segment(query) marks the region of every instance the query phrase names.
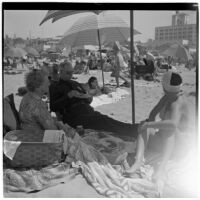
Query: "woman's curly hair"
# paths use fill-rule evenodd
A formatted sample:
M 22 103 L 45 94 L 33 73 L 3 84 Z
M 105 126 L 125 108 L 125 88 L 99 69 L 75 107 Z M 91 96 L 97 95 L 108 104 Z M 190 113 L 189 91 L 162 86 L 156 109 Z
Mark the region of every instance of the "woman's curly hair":
M 25 75 L 25 83 L 27 88 L 30 92 L 34 92 L 35 90 L 36 89 L 40 87 L 43 83 L 45 79 L 44 79 L 46 75 L 42 70 L 39 70 L 35 69 Z

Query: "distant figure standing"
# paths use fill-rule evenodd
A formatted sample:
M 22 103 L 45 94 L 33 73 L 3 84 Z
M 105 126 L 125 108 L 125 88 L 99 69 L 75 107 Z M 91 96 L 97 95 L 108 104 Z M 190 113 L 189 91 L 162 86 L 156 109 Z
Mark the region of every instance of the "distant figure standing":
M 16 69 L 17 67 L 17 58 L 15 58 L 13 59 L 12 68 Z
M 118 88 L 119 86 L 119 78 L 120 78 L 125 81 L 124 86 L 130 87 L 130 82 L 124 77 L 122 72 L 121 71 L 122 68 L 124 68 L 124 60 L 122 54 L 120 52 L 120 45 L 118 41 L 117 40 L 114 44 L 113 49 L 113 51 L 115 55 L 115 59 L 114 70 L 115 70 L 114 72 L 117 85 Z
M 51 83 L 57 83 L 59 80 L 59 66 L 56 64 L 54 64 L 52 68 L 51 77 Z

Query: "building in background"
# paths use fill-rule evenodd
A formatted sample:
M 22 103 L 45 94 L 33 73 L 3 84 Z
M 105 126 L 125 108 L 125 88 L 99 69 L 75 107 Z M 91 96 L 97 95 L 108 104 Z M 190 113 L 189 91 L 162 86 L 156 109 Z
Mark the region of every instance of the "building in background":
M 162 44 L 165 42 L 178 42 L 184 45 L 193 46 L 197 45 L 196 44 L 196 34 L 197 30 L 196 28 L 196 24 L 188 24 L 188 15 L 184 13 L 179 13 L 177 10 L 175 14 L 175 15 L 172 16 L 172 22 L 171 26 L 156 27 L 155 30 L 155 40 L 157 44 Z

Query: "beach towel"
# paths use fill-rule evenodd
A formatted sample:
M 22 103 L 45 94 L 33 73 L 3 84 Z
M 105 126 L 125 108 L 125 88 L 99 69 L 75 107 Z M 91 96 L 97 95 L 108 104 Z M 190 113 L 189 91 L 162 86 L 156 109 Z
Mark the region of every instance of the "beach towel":
M 127 90 L 119 88 L 117 88 L 115 92 L 112 92 L 108 94 L 101 94 L 103 95 L 93 97 L 93 100 L 91 104 L 90 105 L 94 108 L 98 106 L 102 106 L 101 105 L 114 103 L 121 100 L 122 99 L 129 95 L 129 92 Z
M 120 151 L 120 154 L 126 151 L 132 151 L 125 148 L 127 147 L 126 142 L 122 140 L 114 138 L 110 133 L 91 131 L 86 132 L 85 138 L 81 138 L 78 134 L 72 139 L 67 137 L 65 142 L 68 154 L 64 163 L 61 163 L 56 165 L 52 165 L 46 168 L 36 169 L 19 169 L 21 170 L 13 169 L 4 169 L 4 187 L 5 191 L 21 191 L 28 192 L 37 190 L 41 190 L 45 188 L 59 183 L 66 180 L 65 178 L 70 175 L 70 165 L 74 170 L 74 174 L 78 172 L 82 174 L 90 185 L 100 194 L 107 197 L 158 197 L 159 195 L 155 186 L 150 180 L 152 171 L 151 167 L 145 165 L 141 167 L 141 177 L 135 179 L 131 178 L 126 178 L 122 175 L 121 170 L 113 167 L 111 163 L 115 164 L 122 168 L 123 159 L 116 161 L 119 156 L 116 152 Z M 115 156 L 111 157 L 103 153 L 115 154 Z M 96 136 L 96 139 L 91 140 Z M 96 141 L 100 138 L 98 142 Z M 111 164 L 109 161 L 110 158 Z

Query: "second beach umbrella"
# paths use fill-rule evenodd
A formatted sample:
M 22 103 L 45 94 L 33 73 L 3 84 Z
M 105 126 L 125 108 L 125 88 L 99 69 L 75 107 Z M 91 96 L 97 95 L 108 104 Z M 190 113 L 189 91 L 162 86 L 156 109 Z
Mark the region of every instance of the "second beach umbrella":
M 178 44 L 174 44 L 171 46 L 166 50 L 162 52 L 163 55 L 170 56 L 178 58 L 181 58 L 187 61 L 191 59 L 192 59 L 191 55 L 190 55 L 188 50 L 183 46 Z
M 24 57 L 27 53 L 24 49 L 17 47 L 13 47 L 6 49 L 4 52 L 4 56 L 7 57 L 12 57 L 12 58 L 16 57 L 21 58 L 19 57 Z
M 95 14 L 85 17 L 84 17 L 75 22 L 71 27 L 64 35 L 64 36 L 61 40 L 62 43 L 69 45 L 73 47 L 84 45 L 98 45 L 99 47 L 100 52 L 101 52 L 101 48 L 103 44 L 110 42 L 114 42 L 116 41 L 123 42 L 127 40 L 130 36 L 130 28 L 127 23 L 117 16 L 112 14 L 110 14 L 107 12 L 102 12 L 102 13 L 98 15 L 93 15 Z M 103 68 L 102 69 L 103 84 L 104 86 L 104 81 Z M 139 32 L 135 30 L 134 29 L 134 34 L 139 34 Z M 100 55 L 100 59 L 102 60 L 101 53 Z

